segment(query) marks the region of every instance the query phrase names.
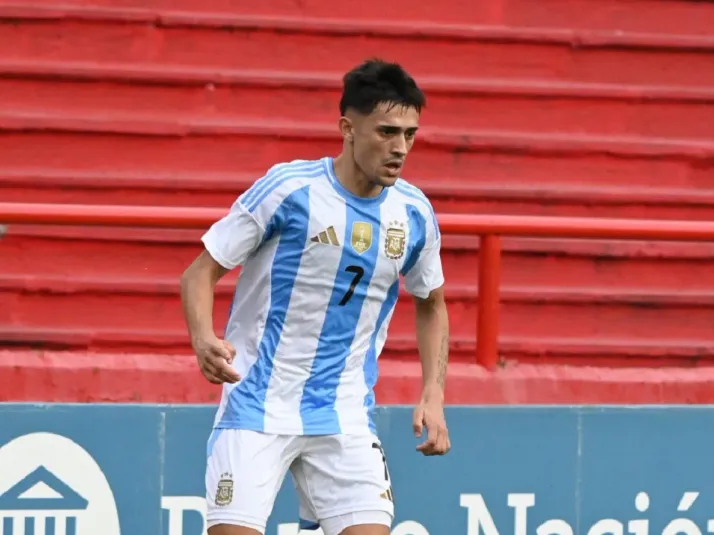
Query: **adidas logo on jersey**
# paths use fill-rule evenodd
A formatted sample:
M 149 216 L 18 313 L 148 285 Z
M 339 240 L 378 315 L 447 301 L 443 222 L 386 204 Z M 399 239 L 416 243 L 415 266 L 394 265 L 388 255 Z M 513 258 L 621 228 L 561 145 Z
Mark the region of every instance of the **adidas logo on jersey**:
M 330 226 L 325 230 L 321 232 L 317 235 L 312 237 L 310 241 L 312 242 L 325 244 L 337 246 L 340 246 L 340 243 L 337 237 L 334 227 Z

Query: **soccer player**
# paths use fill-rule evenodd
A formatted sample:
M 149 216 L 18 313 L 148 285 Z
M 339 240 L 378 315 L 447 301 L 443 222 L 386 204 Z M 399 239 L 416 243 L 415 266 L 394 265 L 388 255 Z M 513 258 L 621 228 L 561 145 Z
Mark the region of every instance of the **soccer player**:
M 321 528 L 326 535 L 389 535 L 394 513 L 392 489 L 384 453 L 372 418 L 378 358 L 383 348 L 403 277 L 405 288 L 415 299 L 417 340 L 423 375 L 423 392 L 413 414 L 414 435 L 427 437 L 415 448 L 426 456 L 447 454 L 450 444 L 443 408 L 448 348 L 448 320 L 443 291 L 444 280 L 440 256 L 441 235 L 432 206 L 420 190 L 399 177 L 413 143 L 425 97 L 413 79 L 399 65 L 371 59 L 345 74 L 338 126 L 344 144 L 340 156 L 276 164 L 235 201 L 227 215 L 212 225 L 202 238 L 205 249 L 186 270 L 181 280 L 183 310 L 200 369 L 208 380 L 224 387 L 207 449 L 207 519 L 209 535 L 262 535 L 282 483 L 290 470 L 298 492 L 300 525 L 304 530 Z M 242 265 L 223 341 L 214 334 L 212 313 L 215 284 L 223 275 Z

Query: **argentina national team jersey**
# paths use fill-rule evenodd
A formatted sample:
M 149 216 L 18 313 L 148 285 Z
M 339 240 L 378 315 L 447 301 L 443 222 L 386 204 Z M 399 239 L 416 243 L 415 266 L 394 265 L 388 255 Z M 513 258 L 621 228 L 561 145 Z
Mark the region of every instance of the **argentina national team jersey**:
M 233 344 L 237 352 L 233 365 L 242 378 L 237 384 L 224 384 L 221 402 L 215 418 L 215 428 L 248 429 L 267 433 L 297 435 L 356 434 L 375 432 L 372 415 L 375 403 L 374 386 L 377 380 L 377 361 L 386 341 L 387 329 L 398 298 L 401 274 L 408 293 L 423 298 L 444 283 L 440 254 L 441 238 L 432 206 L 420 190 L 401 179 L 374 198 L 359 198 L 342 187 L 335 176 L 331 157 L 313 161 L 297 161 L 275 165 L 234 203 L 229 213 L 210 228 L 202 238 L 206 249 L 219 264 L 228 269 L 242 266 L 224 337 Z

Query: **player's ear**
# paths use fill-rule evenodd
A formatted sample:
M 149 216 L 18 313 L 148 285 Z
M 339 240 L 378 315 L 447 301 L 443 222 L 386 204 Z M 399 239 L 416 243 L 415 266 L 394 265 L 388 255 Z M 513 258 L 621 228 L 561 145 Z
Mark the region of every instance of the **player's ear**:
M 354 126 L 353 122 L 348 117 L 342 116 L 339 121 L 339 127 L 341 134 L 345 140 L 351 143 L 353 138 L 354 132 Z

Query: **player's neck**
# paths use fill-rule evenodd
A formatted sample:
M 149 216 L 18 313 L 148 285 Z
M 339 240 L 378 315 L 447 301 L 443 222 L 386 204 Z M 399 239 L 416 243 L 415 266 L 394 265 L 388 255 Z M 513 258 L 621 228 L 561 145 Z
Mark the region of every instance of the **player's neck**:
M 346 190 L 356 196 L 368 198 L 377 196 L 383 191 L 383 186 L 377 185 L 370 181 L 353 161 L 342 154 L 334 159 L 334 172 L 337 179 Z

